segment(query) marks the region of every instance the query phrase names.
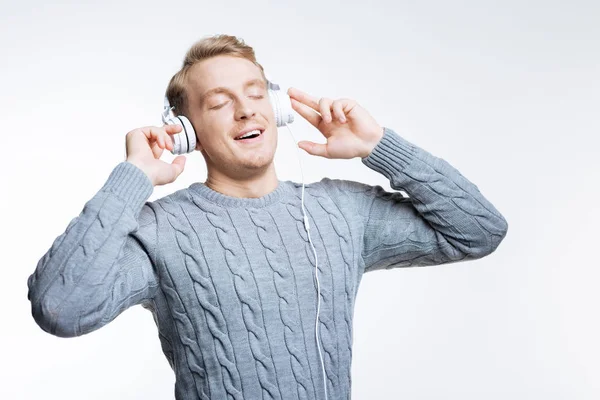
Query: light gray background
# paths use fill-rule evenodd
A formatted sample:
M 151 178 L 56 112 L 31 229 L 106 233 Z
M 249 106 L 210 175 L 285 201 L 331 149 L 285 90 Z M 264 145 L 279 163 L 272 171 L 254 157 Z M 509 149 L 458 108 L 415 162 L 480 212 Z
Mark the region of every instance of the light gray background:
M 402 1 L 335 2 L 319 1 L 273 2 L 268 1 L 176 2 L 123 1 L 91 3 L 3 2 L 0 17 L 0 109 L 3 149 L 1 163 L 2 254 L 0 399 L 173 399 L 174 375 L 162 353 L 151 313 L 140 307 L 132 307 L 104 328 L 79 338 L 61 339 L 43 332 L 32 319 L 25 282 L 51 244 L 103 184 L 113 167 L 124 159 L 124 136 L 132 128 L 159 123 L 163 92 L 191 43 L 203 36 L 218 33 L 237 34 L 252 46 L 273 80 L 286 87 L 295 86 L 315 96 L 356 98 L 383 126 L 389 126 L 410 141 L 451 163 L 476 185 L 509 221 L 509 234 L 496 252 L 481 260 L 444 266 L 377 271 L 364 276 L 358 296 L 354 320 L 353 399 L 596 399 L 600 397 L 600 353 L 598 236 L 599 214 L 598 155 L 600 67 L 600 7 L 597 1 Z M 328 176 L 390 186 L 385 178 L 361 164 L 359 160 L 329 160 L 300 153 L 307 183 Z M 295 145 L 287 129 L 280 129 L 280 143 L 276 159 L 278 178 L 301 181 Z M 155 188 L 151 201 L 207 177 L 200 152 L 189 155 L 185 172 L 174 184 Z M 292 128 L 297 140 L 324 141 L 318 131 L 298 116 Z

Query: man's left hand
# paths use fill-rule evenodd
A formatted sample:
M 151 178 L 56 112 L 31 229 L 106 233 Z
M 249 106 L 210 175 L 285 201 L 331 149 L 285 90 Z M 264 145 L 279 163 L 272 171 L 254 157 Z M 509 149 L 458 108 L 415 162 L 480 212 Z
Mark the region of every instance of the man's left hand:
M 383 136 L 383 129 L 371 115 L 354 100 L 345 98 L 334 100 L 325 97 L 318 99 L 303 92 L 296 88 L 290 87 L 287 92 L 291 99 L 293 109 L 320 131 L 327 140 L 326 144 L 320 144 L 308 141 L 299 141 L 298 146 L 310 154 L 332 159 L 350 159 L 356 157 L 367 157 Z

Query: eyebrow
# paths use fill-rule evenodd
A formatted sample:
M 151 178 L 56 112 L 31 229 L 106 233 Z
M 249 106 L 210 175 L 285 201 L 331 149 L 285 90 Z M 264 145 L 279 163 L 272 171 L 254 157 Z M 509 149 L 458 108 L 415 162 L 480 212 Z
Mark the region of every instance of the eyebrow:
M 223 87 L 218 87 L 209 90 L 203 94 L 200 98 L 200 105 L 210 96 L 214 94 L 231 92 L 229 88 Z M 244 85 L 244 89 L 248 88 L 248 87 L 256 85 L 257 86 L 261 86 L 262 88 L 266 88 L 266 84 L 264 80 L 259 78 L 258 78 L 247 81 Z

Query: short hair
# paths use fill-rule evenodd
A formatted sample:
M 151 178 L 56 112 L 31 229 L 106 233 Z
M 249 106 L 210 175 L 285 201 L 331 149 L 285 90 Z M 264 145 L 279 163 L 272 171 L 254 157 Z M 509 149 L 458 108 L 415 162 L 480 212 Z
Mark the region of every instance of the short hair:
M 202 60 L 221 55 L 228 55 L 247 59 L 260 68 L 261 74 L 266 81 L 265 73 L 263 68 L 256 60 L 254 49 L 246 44 L 243 39 L 234 36 L 223 34 L 219 34 L 202 38 L 193 44 L 186 54 L 181 69 L 171 78 L 166 91 L 166 95 L 175 115 L 185 115 L 188 111 L 188 99 L 186 89 L 186 83 L 191 67 Z

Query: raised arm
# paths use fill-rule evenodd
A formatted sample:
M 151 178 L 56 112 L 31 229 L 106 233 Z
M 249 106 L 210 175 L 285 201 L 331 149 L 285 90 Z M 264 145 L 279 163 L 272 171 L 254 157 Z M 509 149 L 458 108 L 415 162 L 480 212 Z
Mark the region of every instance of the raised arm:
M 332 180 L 326 178 L 332 197 L 351 219 L 364 214 L 362 256 L 365 263 L 365 271 L 402 266 L 442 264 L 464 260 L 480 258 L 493 252 L 505 236 L 508 228 L 506 220 L 480 192 L 477 187 L 444 160 L 436 157 L 406 140 L 390 129 L 381 127 L 373 117 L 354 100 L 345 98 L 334 100 L 327 98 L 318 98 L 291 87 L 288 91 L 294 109 L 320 131 L 327 140 L 324 144 L 301 140 L 298 145 L 310 154 L 334 159 L 361 158 L 364 164 L 387 177 L 393 189 L 405 191 L 409 197 L 405 200 L 400 192 L 386 192 L 381 188 L 350 181 Z
M 384 128 L 384 135 L 368 156 L 362 159 L 363 164 L 387 177 L 392 188 L 406 192 L 409 197 L 404 197 L 401 192 L 387 192 L 380 186 L 372 186 L 358 182 L 338 180 L 333 181 L 331 195 L 339 204 L 351 207 L 362 216 L 364 229 L 362 256 L 365 263 L 365 272 L 400 267 L 436 265 L 481 258 L 493 252 L 506 235 L 508 227 L 507 221 L 481 193 L 477 187 L 446 161 L 409 142 L 389 128 Z
M 28 298 L 31 303 L 33 318 L 45 332 L 61 337 L 73 337 L 82 335 L 98 329 L 114 319 L 127 308 L 151 299 L 157 290 L 158 283 L 153 264 L 156 242 L 156 222 L 153 210 L 145 203 L 153 190 L 153 186 L 146 174 L 132 163 L 122 162 L 114 168 L 104 185 L 85 205 L 79 215 L 71 221 L 64 232 L 55 239 L 51 247 L 39 261 L 34 273 L 28 277 Z

